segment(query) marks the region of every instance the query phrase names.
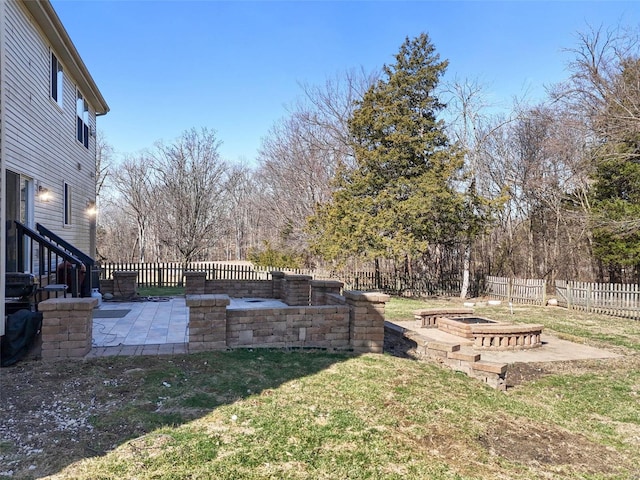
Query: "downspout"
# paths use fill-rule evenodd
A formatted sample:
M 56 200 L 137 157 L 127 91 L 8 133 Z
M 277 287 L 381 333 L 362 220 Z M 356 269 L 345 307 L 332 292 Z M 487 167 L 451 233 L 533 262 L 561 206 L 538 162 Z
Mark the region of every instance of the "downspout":
M 6 175 L 5 140 L 6 81 L 5 64 L 5 2 L 0 0 L 0 220 L 0 258 L 0 320 L 0 336 L 5 334 L 5 311 L 6 261 L 6 180 Z

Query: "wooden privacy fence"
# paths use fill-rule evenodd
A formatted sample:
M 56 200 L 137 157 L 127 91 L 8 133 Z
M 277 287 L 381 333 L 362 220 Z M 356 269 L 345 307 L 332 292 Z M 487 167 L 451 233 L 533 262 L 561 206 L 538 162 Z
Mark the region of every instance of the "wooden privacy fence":
M 141 287 L 173 287 L 183 285 L 184 271 L 196 271 L 207 272 L 207 279 L 242 280 L 251 280 L 270 279 L 269 269 L 255 269 L 252 265 L 221 264 L 213 262 L 190 262 L 185 269 L 183 264 L 178 262 L 136 263 L 119 263 L 107 263 L 100 265 L 102 279 L 108 279 L 112 277 L 114 271 L 137 271 L 137 285 Z
M 336 279 L 342 281 L 346 290 L 380 291 L 395 294 L 456 296 L 460 294 L 461 285 L 460 278 L 455 275 L 435 279 L 423 274 L 408 275 L 398 272 L 353 271 L 341 272 L 331 272 L 318 270 L 259 267 L 246 264 L 227 264 L 212 262 L 193 262 L 188 264 L 186 268 L 178 262 L 140 263 L 107 263 L 100 265 L 102 279 L 111 279 L 114 271 L 137 271 L 137 286 L 142 287 L 173 287 L 183 285 L 184 271 L 197 271 L 206 272 L 208 280 L 250 280 L 271 279 L 270 271 L 277 270 L 287 273 L 308 275 L 315 279 Z M 471 296 L 479 295 L 479 282 L 472 279 L 469 292 Z
M 432 296 L 459 296 L 461 289 L 461 281 L 459 276 L 435 279 L 428 276 L 419 274 L 407 275 L 400 272 L 389 272 L 361 271 L 359 272 L 342 272 L 334 276 L 345 284 L 345 289 L 354 290 L 376 290 L 391 294 L 403 294 L 413 296 L 421 296 L 425 295 Z M 477 285 L 471 285 L 470 291 L 477 290 Z
M 489 297 L 505 301 L 511 301 L 515 303 L 525 304 L 542 305 L 546 305 L 546 281 L 543 279 L 527 279 L 487 276 L 485 280 L 485 286 L 487 294 Z
M 640 319 L 640 286 L 633 284 L 592 283 L 556 280 L 555 285 L 558 304 L 567 308 L 626 318 Z

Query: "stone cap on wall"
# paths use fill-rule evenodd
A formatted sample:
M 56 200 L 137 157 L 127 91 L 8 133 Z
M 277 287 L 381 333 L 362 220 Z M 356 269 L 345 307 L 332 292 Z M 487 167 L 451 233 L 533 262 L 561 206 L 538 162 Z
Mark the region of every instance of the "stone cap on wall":
M 374 303 L 384 303 L 389 302 L 390 296 L 386 294 L 378 292 L 368 292 L 352 290 L 343 292 L 343 296 L 348 299 L 358 301 L 366 301 Z
M 99 304 L 97 298 L 86 297 L 82 298 L 72 297 L 67 298 L 52 298 L 38 303 L 38 311 L 73 310 L 82 310 L 87 311 L 91 310 Z
M 135 277 L 139 274 L 138 273 L 137 271 L 114 271 L 113 274 L 115 276 L 131 276 Z
M 288 280 L 312 280 L 312 276 L 307 275 L 295 274 L 285 274 L 285 279 Z
M 345 283 L 335 280 L 312 280 L 311 283 L 312 287 L 337 288 L 342 288 L 344 284 Z
M 468 315 L 474 313 L 474 309 L 466 307 L 453 307 L 451 308 L 431 308 L 421 309 L 413 311 L 414 316 L 440 315 Z
M 186 305 L 189 307 L 218 306 L 228 306 L 230 303 L 230 297 L 225 294 L 195 294 L 193 295 L 186 295 Z
M 207 276 L 207 273 L 202 271 L 186 271 L 185 274 L 185 276 L 189 276 L 200 277 L 200 276 L 205 277 Z

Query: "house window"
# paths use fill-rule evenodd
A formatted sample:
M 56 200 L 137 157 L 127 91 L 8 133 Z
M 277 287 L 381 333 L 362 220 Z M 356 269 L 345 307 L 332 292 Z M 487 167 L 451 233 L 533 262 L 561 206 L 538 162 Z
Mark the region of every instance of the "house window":
M 63 86 L 64 82 L 63 67 L 59 62 L 55 54 L 51 53 L 51 95 L 52 99 L 56 101 L 61 108 L 63 105 Z
M 88 106 L 83 97 L 81 93 L 78 90 L 77 95 L 77 105 L 76 109 L 77 117 L 77 140 L 83 144 L 87 149 L 89 146 L 89 115 Z
M 72 224 L 72 197 L 71 186 L 65 182 L 64 185 L 64 226 L 68 226 Z

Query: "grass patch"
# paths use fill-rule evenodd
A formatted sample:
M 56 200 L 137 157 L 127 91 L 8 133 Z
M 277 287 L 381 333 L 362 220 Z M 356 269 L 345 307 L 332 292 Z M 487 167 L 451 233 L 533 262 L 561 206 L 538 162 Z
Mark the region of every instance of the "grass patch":
M 185 287 L 138 287 L 137 290 L 139 296 L 148 297 L 161 297 L 184 296 L 185 294 Z
M 640 432 L 640 420 L 637 409 L 640 370 L 628 370 L 622 361 L 590 374 L 553 375 L 505 394 L 482 386 L 479 382 L 428 362 L 418 362 L 385 355 L 341 356 L 319 353 L 248 350 L 175 357 L 163 364 L 160 358 L 140 372 L 127 374 L 137 388 L 128 388 L 129 396 L 102 414 L 96 430 L 116 431 L 116 426 L 135 425 L 138 434 L 122 437 L 107 455 L 75 462 L 60 471 L 56 478 L 123 478 L 314 479 L 319 478 L 390 479 L 421 478 L 448 479 L 538 478 L 577 479 L 632 478 L 640 461 L 638 442 L 629 432 Z M 124 392 L 122 375 L 113 375 L 112 388 Z M 117 370 L 123 360 L 115 359 L 110 364 Z M 128 361 L 144 362 L 143 356 Z M 103 360 L 92 361 L 99 367 Z
M 116 357 L 50 365 L 35 363 L 28 369 L 6 369 L 10 377 L 3 386 L 3 406 L 17 404 L 10 392 L 27 392 L 18 412 L 8 412 L 5 418 L 35 419 L 26 443 L 44 439 L 37 428 L 63 399 L 76 420 L 89 412 L 89 427 L 71 432 L 59 430 L 60 420 L 53 424 L 51 442 L 44 442 L 43 453 L 26 455 L 13 436 L 0 443 L 0 464 L 10 465 L 15 478 L 34 478 L 54 474 L 54 478 L 93 479 L 107 478 L 168 479 L 180 478 L 253 479 L 593 479 L 639 479 L 640 473 L 640 323 L 549 308 L 514 306 L 513 315 L 508 306 L 475 308 L 479 315 L 500 320 L 545 324 L 545 328 L 579 340 L 627 352 L 622 358 L 574 362 L 553 362 L 539 366 L 545 373 L 504 393 L 487 388 L 478 381 L 430 362 L 398 358 L 388 355 L 356 355 L 274 350 L 241 350 L 161 357 Z M 387 306 L 387 319 L 412 320 L 412 310 L 428 307 L 457 306 L 456 301 L 393 299 Z
M 413 320 L 413 311 L 419 309 L 430 308 L 443 305 L 446 301 L 434 299 L 419 299 L 396 297 L 392 297 L 389 302 L 385 306 L 385 320 Z

